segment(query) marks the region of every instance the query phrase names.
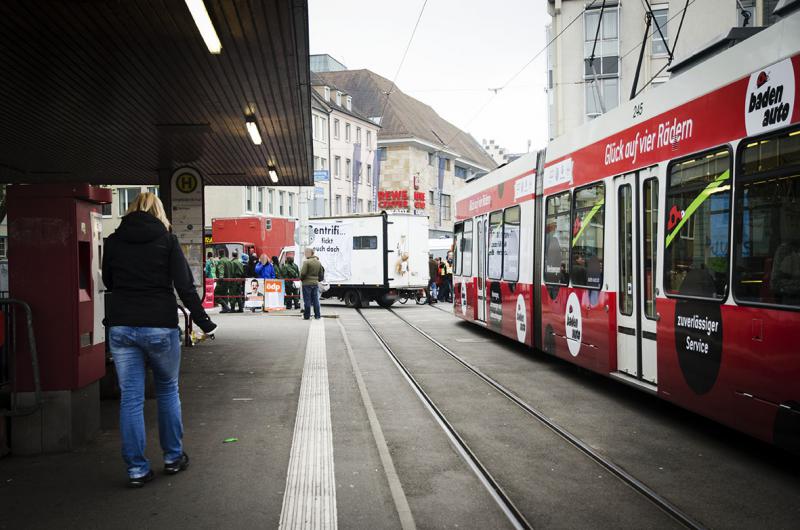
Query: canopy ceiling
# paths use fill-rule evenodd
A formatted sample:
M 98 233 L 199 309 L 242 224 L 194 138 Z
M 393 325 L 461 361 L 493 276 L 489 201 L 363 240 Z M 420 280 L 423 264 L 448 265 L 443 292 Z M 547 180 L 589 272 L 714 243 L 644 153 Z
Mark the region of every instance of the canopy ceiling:
M 181 165 L 192 165 L 204 173 L 206 185 L 271 185 L 266 168 L 274 163 L 279 176 L 279 185 L 312 185 L 307 0 L 205 0 L 205 4 L 222 45 L 221 55 L 210 54 L 183 0 L 120 0 L 30 1 L 3 0 L 0 9 L 0 182 L 87 181 L 100 184 L 157 184 L 159 174 Z M 254 114 L 264 142 L 255 146 L 247 133 L 244 116 Z

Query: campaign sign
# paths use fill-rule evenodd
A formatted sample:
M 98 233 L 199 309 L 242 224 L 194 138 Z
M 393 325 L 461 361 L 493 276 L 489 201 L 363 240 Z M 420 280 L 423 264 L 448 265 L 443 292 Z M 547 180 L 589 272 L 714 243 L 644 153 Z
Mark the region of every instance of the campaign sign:
M 264 306 L 264 310 L 267 311 L 281 310 L 285 309 L 284 286 L 283 280 L 275 279 L 263 279 Z
M 264 291 L 263 280 L 256 278 L 247 278 L 245 281 L 245 308 L 256 309 L 262 309 L 264 306 L 265 298 Z

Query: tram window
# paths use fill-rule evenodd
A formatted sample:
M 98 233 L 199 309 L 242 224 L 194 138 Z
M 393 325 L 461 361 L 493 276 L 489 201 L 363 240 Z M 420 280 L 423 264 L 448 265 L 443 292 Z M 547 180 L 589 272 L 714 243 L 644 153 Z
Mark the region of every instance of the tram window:
M 544 282 L 563 285 L 569 285 L 570 211 L 570 191 L 551 196 L 546 199 L 545 242 L 544 273 Z
M 658 205 L 658 181 L 655 177 L 643 181 L 643 201 L 642 205 L 643 213 L 642 249 L 643 255 L 644 313 L 648 319 L 656 319 L 656 279 L 657 245 Z
M 725 148 L 682 159 L 671 163 L 668 170 L 664 270 L 664 283 L 667 294 L 722 300 L 726 295 L 728 286 L 730 211 L 730 169 L 731 159 L 729 150 Z
M 575 190 L 573 201 L 572 239 L 571 254 L 571 279 L 573 285 L 596 289 L 602 287 L 604 262 L 604 229 L 605 209 L 604 205 L 605 185 L 601 183 Z
M 618 301 L 620 314 L 629 316 L 633 314 L 634 299 L 633 286 L 633 240 L 632 236 L 633 224 L 633 209 L 631 184 L 625 184 L 618 189 L 618 221 L 619 269 Z
M 462 248 L 463 246 L 462 255 L 462 276 L 471 276 L 472 256 L 473 220 L 468 220 L 464 222 L 463 231 Z
M 520 232 L 520 206 L 514 206 L 505 210 L 503 216 L 503 280 L 513 282 L 518 282 L 519 272 Z
M 491 213 L 489 217 L 488 262 L 488 277 L 494 280 L 498 280 L 502 278 L 503 262 L 503 212 L 500 210 Z
M 453 270 L 455 275 L 461 275 L 461 264 L 463 261 L 462 257 L 463 223 L 456 223 L 454 226 L 454 259 Z
M 736 215 L 733 289 L 737 301 L 764 304 L 800 307 L 800 231 L 797 224 L 800 219 L 800 129 L 746 142 L 739 156 L 740 170 L 737 175 Z

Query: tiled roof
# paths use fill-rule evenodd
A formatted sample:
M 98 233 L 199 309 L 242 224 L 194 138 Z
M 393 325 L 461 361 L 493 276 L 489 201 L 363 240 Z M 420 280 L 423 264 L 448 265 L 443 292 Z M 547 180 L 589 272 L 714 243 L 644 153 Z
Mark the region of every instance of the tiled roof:
M 323 80 L 328 86 L 338 87 L 353 96 L 353 105 L 360 113 L 369 117 L 380 117 L 383 113 L 378 135 L 379 139 L 399 139 L 415 137 L 457 153 L 463 158 L 488 169 L 494 169 L 497 164 L 472 136 L 440 117 L 433 108 L 404 93 L 395 86 L 386 105 L 386 94 L 391 86 L 391 81 L 369 70 L 363 69 L 331 72 L 322 72 L 311 74 Z M 386 109 L 383 114 L 384 105 Z

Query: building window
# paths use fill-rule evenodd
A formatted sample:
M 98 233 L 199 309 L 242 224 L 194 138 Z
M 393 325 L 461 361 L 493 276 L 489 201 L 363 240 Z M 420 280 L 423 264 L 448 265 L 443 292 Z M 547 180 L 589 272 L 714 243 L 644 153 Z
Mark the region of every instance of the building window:
M 352 97 L 348 95 L 346 98 L 346 106 L 347 110 L 352 110 Z
M 7 237 L 0 237 L 0 258 L 6 258 L 7 256 Z
M 363 211 L 363 199 L 358 199 L 357 202 L 357 213 L 362 213 Z
M 455 177 L 465 179 L 467 178 L 467 169 L 463 167 L 455 165 Z
M 312 138 L 316 140 L 317 138 L 318 140 L 318 123 L 319 119 L 317 115 L 313 115 L 312 120 Z
M 721 300 L 726 297 L 728 288 L 731 181 L 731 157 L 728 149 L 724 148 L 675 161 L 668 168 L 664 253 L 664 284 L 667 294 Z
M 342 92 L 338 91 L 336 93 L 336 105 L 341 106 L 341 104 Z
M 341 157 L 339 156 L 335 156 L 334 173 L 334 177 L 336 178 L 340 178 L 341 174 Z
M 342 196 L 337 194 L 335 197 L 335 214 L 337 215 L 341 215 L 342 213 Z
M 441 193 L 440 196 L 440 200 L 442 212 L 442 220 L 447 221 L 451 220 L 451 195 Z
M 388 156 L 387 152 L 387 148 L 383 147 L 378 149 L 379 159 L 379 161 L 386 161 Z
M 367 210 L 368 212 L 372 212 L 373 210 L 373 204 L 371 200 L 370 199 L 367 203 Z
M 356 143 L 361 143 L 361 129 L 360 127 L 356 127 Z
M 345 128 L 345 140 L 348 144 L 351 140 L 351 125 L 348 123 L 346 123 Z
M 294 203 L 295 195 L 293 192 L 289 192 L 288 195 L 288 215 L 289 217 L 293 217 L 293 211 L 294 211 L 293 207 Z
M 368 149 L 371 149 L 372 145 L 372 132 L 368 130 L 366 133 L 366 144 Z
M 367 183 L 366 181 L 367 186 L 371 186 L 372 184 L 373 175 L 372 170 L 372 165 L 368 164 L 367 165 Z
M 285 214 L 285 208 L 286 192 L 280 190 L 279 195 L 279 212 L 278 212 L 280 216 L 284 216 Z
M 606 79 L 590 80 L 586 81 L 585 87 L 586 103 L 586 116 L 591 119 L 602 114 L 604 109 L 606 111 L 613 109 L 618 105 L 619 97 L 619 78 L 604 78 Z
M 653 14 L 654 16 L 651 25 L 652 53 L 654 55 L 663 55 L 668 53 L 668 49 L 669 39 L 667 30 L 668 12 L 668 8 L 666 7 L 659 9 L 653 7 Z M 661 34 L 663 34 L 664 39 L 662 40 Z M 661 33 L 658 32 L 660 28 Z
M 101 215 L 108 218 L 112 216 L 112 206 L 111 202 L 106 204 L 102 204 L 101 207 Z
M 147 189 L 148 192 L 160 197 L 160 187 L 158 186 L 148 186 Z
M 340 136 L 340 120 L 338 119 L 334 119 L 334 123 L 333 127 L 334 131 L 334 138 L 339 140 Z
M 345 168 L 345 177 L 348 182 L 351 178 L 352 164 L 350 159 L 346 159 Z
M 602 23 L 600 19 L 600 9 L 587 10 L 584 15 L 584 67 L 586 114 L 590 119 L 617 106 L 619 101 L 618 93 L 619 83 L 619 45 L 618 22 L 618 8 L 603 10 Z M 590 59 L 594 49 L 594 60 L 590 65 Z
M 330 101 L 330 88 L 327 86 L 325 86 L 323 90 L 324 98 L 324 99 L 326 102 Z
M 274 190 L 270 189 L 268 191 L 268 212 L 271 216 L 272 215 L 274 211 Z
M 428 153 L 428 165 L 430 166 L 434 166 L 435 153 Z
M 257 208 L 259 213 L 264 213 L 264 188 L 262 187 L 258 187 L 257 190 Z
M 349 195 L 345 197 L 346 209 L 348 214 L 353 213 L 353 208 L 351 195 L 350 197 Z
M 118 215 L 121 217 L 125 215 L 129 206 L 139 194 L 142 189 L 139 187 L 123 187 L 118 189 Z
M 251 186 L 245 186 L 245 212 L 253 212 L 253 190 Z

